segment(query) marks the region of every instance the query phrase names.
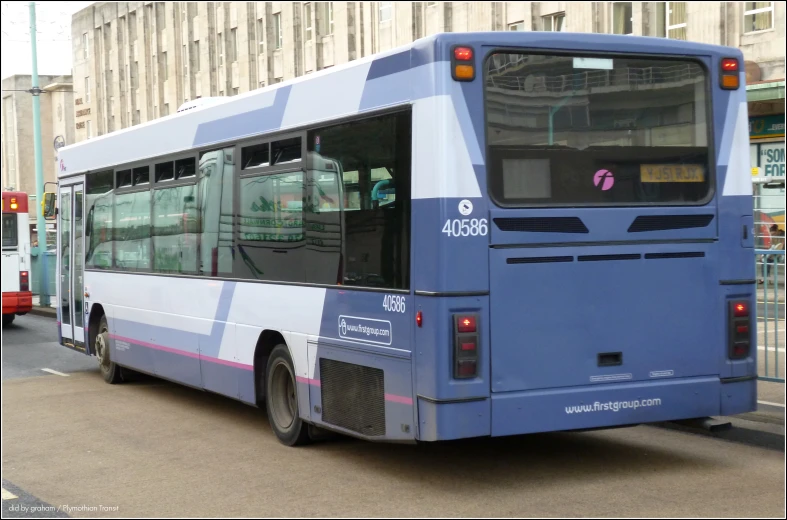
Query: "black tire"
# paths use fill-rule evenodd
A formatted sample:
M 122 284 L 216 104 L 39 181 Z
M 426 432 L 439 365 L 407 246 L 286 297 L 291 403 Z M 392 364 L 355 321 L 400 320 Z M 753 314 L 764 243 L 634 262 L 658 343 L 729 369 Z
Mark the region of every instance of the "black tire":
M 110 360 L 110 353 L 108 327 L 106 317 L 102 315 L 94 344 L 94 351 L 99 361 L 99 367 L 101 371 L 103 379 L 110 384 L 117 384 L 123 381 L 122 372 L 122 368 Z
M 3 314 L 2 317 L 2 326 L 5 327 L 9 325 L 13 322 L 15 318 L 15 314 Z
M 274 348 L 268 360 L 266 371 L 266 406 L 268 418 L 272 429 L 282 444 L 289 446 L 297 446 L 309 443 L 308 425 L 299 418 L 297 387 L 292 360 L 286 345 L 280 344 Z

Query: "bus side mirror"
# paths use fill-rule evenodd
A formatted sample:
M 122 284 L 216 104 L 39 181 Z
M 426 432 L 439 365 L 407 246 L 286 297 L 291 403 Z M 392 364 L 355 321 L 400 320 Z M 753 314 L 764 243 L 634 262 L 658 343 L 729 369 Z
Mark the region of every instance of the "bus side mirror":
M 52 192 L 45 192 L 42 203 L 42 213 L 45 220 L 55 220 L 57 212 L 56 209 L 56 193 Z

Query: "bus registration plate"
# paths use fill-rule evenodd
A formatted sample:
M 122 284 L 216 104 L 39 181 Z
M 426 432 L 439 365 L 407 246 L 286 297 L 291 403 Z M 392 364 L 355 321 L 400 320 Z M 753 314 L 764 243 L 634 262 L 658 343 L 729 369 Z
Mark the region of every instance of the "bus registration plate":
M 704 182 L 705 178 L 705 171 L 702 165 L 661 164 L 661 165 L 643 164 L 640 166 L 641 182 L 646 183 L 669 182 L 675 183 L 682 182 Z

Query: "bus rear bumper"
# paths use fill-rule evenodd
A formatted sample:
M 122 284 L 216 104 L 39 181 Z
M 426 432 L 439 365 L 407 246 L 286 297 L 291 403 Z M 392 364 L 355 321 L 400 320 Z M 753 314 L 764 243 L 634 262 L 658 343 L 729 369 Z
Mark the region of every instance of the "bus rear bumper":
M 6 292 L 2 293 L 2 314 L 21 314 L 26 313 L 32 310 L 32 292 L 26 291 L 28 292 Z
M 756 378 L 725 383 L 717 377 L 695 377 L 691 378 L 631 383 L 621 383 L 570 388 L 493 394 L 491 400 L 491 436 L 501 436 L 540 432 L 600 428 L 742 413 L 756 409 Z

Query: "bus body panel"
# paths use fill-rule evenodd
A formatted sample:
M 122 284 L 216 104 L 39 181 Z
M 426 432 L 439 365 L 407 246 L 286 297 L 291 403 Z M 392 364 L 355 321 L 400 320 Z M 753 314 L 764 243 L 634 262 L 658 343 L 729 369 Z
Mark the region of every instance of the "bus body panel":
M 608 384 L 590 388 L 586 387 L 498 394 L 492 397 L 492 436 L 498 436 L 549 431 L 594 428 L 715 416 L 721 414 L 720 395 L 723 387 L 717 377 L 699 377 L 669 381 Z
M 708 325 L 719 321 L 718 281 L 715 275 L 716 254 L 710 244 L 661 244 L 653 245 L 589 246 L 576 251 L 561 247 L 530 249 L 491 249 L 491 331 L 493 375 L 492 390 L 498 392 L 572 387 L 600 383 L 706 376 L 718 373 L 718 356 L 725 354 L 724 329 L 712 330 Z

